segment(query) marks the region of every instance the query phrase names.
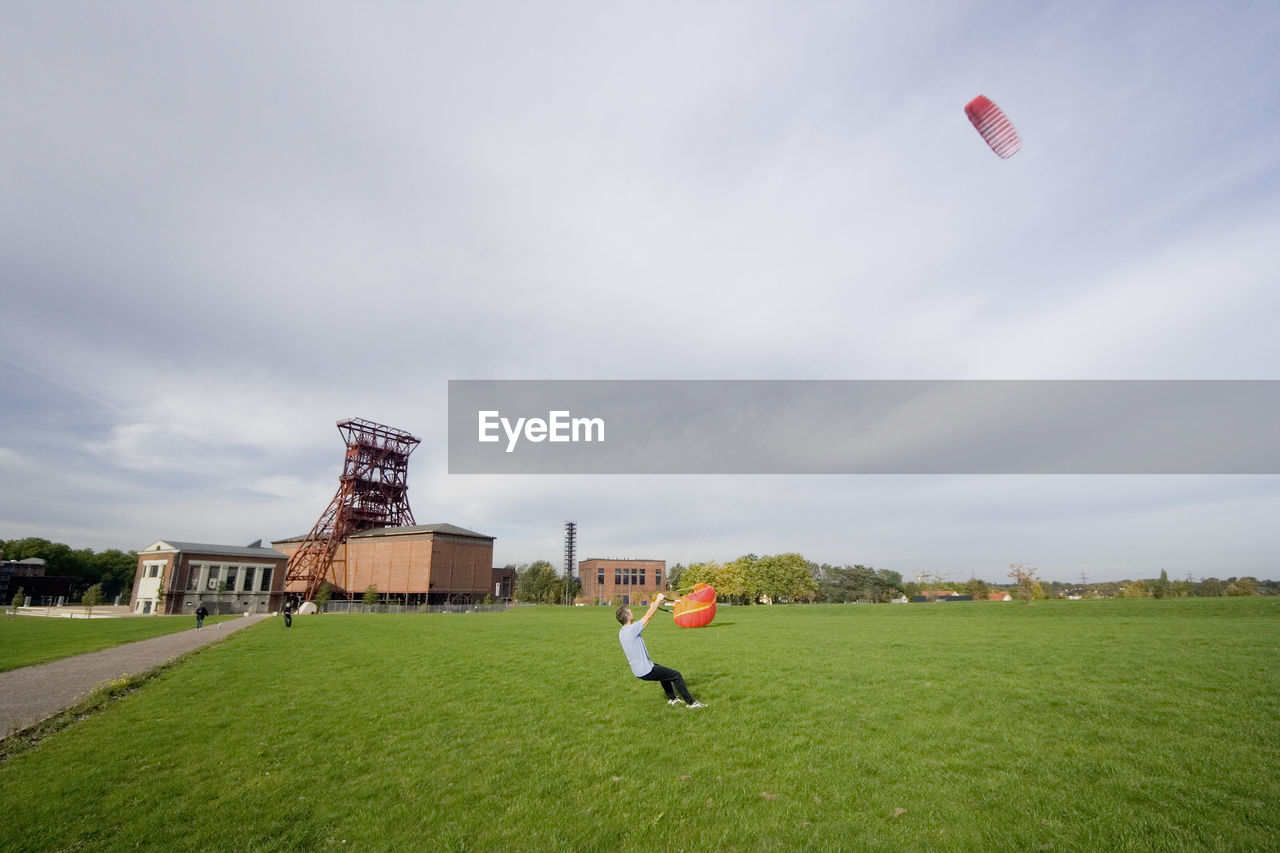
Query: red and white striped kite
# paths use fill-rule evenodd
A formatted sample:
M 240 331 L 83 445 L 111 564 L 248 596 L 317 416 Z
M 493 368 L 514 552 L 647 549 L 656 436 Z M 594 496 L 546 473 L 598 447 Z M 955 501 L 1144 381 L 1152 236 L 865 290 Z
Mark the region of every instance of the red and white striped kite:
M 971 122 L 991 148 L 1000 157 L 1007 160 L 1021 149 L 1021 143 L 1015 128 L 999 107 L 986 96 L 980 95 L 971 100 L 965 107 L 965 112 Z

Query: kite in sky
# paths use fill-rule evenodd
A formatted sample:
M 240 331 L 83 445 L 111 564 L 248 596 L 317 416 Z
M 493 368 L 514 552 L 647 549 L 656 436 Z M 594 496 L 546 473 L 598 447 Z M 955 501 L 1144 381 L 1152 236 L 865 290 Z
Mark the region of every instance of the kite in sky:
M 1003 159 L 1009 158 L 1020 150 L 1021 142 L 1015 128 L 999 107 L 986 96 L 980 95 L 971 100 L 965 107 L 965 112 L 971 122 L 994 152 Z

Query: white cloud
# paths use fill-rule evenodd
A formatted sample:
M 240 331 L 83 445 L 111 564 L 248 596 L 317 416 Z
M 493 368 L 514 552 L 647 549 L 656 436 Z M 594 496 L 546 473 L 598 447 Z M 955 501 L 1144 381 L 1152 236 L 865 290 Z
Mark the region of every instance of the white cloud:
M 0 213 L 0 280 L 6 282 L 4 360 L 0 431 L 0 464 L 13 471 L 36 447 L 48 466 L 22 499 L 0 496 L 0 518 L 89 546 L 177 537 L 236 541 L 305 531 L 323 508 L 342 462 L 335 420 L 355 416 L 398 425 L 424 438 L 411 464 L 414 513 L 501 534 L 498 553 L 558 560 L 559 525 L 576 513 L 603 547 L 703 558 L 793 546 L 826 560 L 978 565 L 990 560 L 1026 495 L 1006 483 L 808 480 L 456 478 L 444 473 L 445 384 L 449 378 L 1275 378 L 1276 156 L 1278 20 L 1258 5 L 1210 11 L 1054 4 L 1021 11 L 981 4 L 928 11 L 892 4 L 798 8 L 781 3 L 609 7 L 567 4 L 323 7 L 302 18 L 280 8 L 240 9 L 16 8 L 0 37 L 5 112 L 22 132 L 0 138 L 7 169 Z M 1076 505 L 1056 487 L 1010 548 L 1126 570 L 1165 559 L 1165 522 L 1142 521 L 1151 496 L 1137 483 L 1132 506 L 1099 501 L 1092 555 L 1070 533 Z M 986 152 L 960 110 L 979 91 L 1002 103 L 1024 136 L 1024 151 L 1006 163 Z M 1274 545 L 1250 508 L 1273 506 L 1269 490 L 1242 497 L 1230 524 L 1244 560 Z M 1212 542 L 1225 519 L 1201 503 L 1200 486 L 1181 493 L 1181 526 Z

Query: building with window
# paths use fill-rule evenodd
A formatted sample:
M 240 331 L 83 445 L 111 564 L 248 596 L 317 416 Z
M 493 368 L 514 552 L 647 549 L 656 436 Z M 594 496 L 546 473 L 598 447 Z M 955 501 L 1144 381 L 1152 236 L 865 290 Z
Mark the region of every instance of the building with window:
M 131 600 L 133 612 L 139 614 L 166 614 L 193 613 L 202 602 L 210 612 L 234 613 L 249 612 L 265 613 L 279 610 L 282 599 L 288 554 L 256 544 L 244 547 L 160 540 L 140 551 Z
M 582 601 L 596 604 L 638 604 L 651 601 L 658 592 L 666 589 L 665 561 L 628 559 L 590 559 L 579 562 L 578 567 Z
M 517 571 L 512 567 L 494 567 L 492 571 L 493 590 L 492 595 L 496 602 L 508 603 L 512 600 Z
M 41 558 L 32 557 L 16 561 L 0 560 L 0 603 L 7 607 L 21 589 L 24 603 L 37 606 L 61 606 L 78 597 L 82 585 L 78 578 L 69 576 L 46 576 L 46 562 Z
M 510 597 L 511 580 L 509 575 L 504 591 L 502 575 L 495 576 L 493 549 L 495 538 L 450 524 L 436 524 L 375 528 L 348 535 L 333 554 L 332 575 L 336 595 L 359 599 L 370 586 L 376 588 L 380 601 L 405 605 L 470 604 L 482 602 L 486 595 L 501 599 Z M 305 535 L 273 542 L 273 546 L 288 558 L 303 546 Z M 305 585 L 300 581 L 289 586 L 287 592 L 292 595 L 300 594 Z

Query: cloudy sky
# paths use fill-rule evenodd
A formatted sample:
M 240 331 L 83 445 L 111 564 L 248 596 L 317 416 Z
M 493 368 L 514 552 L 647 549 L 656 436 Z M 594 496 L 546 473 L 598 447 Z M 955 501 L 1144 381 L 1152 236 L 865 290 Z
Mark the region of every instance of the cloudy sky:
M 306 533 L 335 493 L 344 448 L 335 421 L 355 416 L 406 429 L 423 440 L 410 463 L 410 502 L 418 522 L 452 522 L 496 537 L 495 563 L 561 562 L 563 522 L 579 523 L 579 557 L 642 557 L 684 562 L 796 550 L 815 561 L 1006 581 L 1010 562 L 1028 562 L 1052 580 L 1280 574 L 1280 476 L 450 476 L 446 459 L 448 379 L 1280 379 L 1280 4 L 1252 3 L 590 3 L 6 3 L 0 37 L 0 538 L 40 536 L 80 547 L 138 549 L 160 538 L 238 544 Z M 992 155 L 964 117 L 963 104 L 982 92 L 1018 125 L 1024 149 L 1007 162 Z

